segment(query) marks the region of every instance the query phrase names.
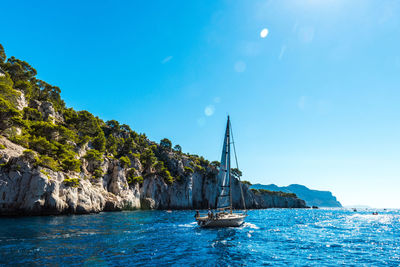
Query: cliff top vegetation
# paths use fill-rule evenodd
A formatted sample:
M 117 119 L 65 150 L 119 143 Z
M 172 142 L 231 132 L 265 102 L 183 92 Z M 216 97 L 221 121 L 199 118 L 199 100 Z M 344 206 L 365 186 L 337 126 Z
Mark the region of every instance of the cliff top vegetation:
M 128 170 L 128 182 L 133 183 L 140 183 L 150 174 L 159 174 L 168 184 L 182 179 L 174 166 L 166 158 L 184 158 L 186 163 L 184 167 L 185 175 L 197 171 L 205 172 L 208 167 L 215 169 L 219 165 L 218 161 L 212 163 L 200 156 L 183 153 L 181 146 L 177 144 L 173 145 L 171 141 L 166 138 L 162 139 L 159 143 L 149 140 L 145 134 L 136 132 L 127 125 L 114 120 L 104 121 L 87 111 L 77 111 L 67 106 L 61 97 L 59 88 L 37 78 L 37 71 L 28 63 L 12 56 L 8 58 L 2 45 L 0 43 L 0 134 L 17 144 L 36 152 L 35 164 L 57 171 L 72 172 L 80 172 L 84 160 L 89 161 L 94 167 L 91 172 L 92 179 L 98 178 L 104 174 L 100 167 L 102 161 L 106 158 L 119 161 L 120 166 Z M 140 162 L 142 176 L 136 175 L 134 162 Z

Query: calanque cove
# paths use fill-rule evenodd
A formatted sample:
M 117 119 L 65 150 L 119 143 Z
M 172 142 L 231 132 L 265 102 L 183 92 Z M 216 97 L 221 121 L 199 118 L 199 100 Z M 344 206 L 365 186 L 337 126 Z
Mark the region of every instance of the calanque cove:
M 0 43 L 0 216 L 31 215 L 82 214 L 110 211 L 141 209 L 201 209 L 214 208 L 218 194 L 217 175 L 219 162 L 210 162 L 200 156 L 183 153 L 179 145 L 173 146 L 170 140 L 164 139 L 157 143 L 149 140 L 145 134 L 138 134 L 127 125 L 121 124 L 114 120 L 106 122 L 86 111 L 77 111 L 66 107 L 60 95 L 60 89 L 36 78 L 37 71 L 26 62 L 13 57 L 7 58 L 4 50 Z M 264 190 L 250 189 L 248 182 L 242 182 L 243 193 L 246 207 L 252 209 L 275 208 L 306 208 L 306 203 L 294 194 Z M 234 178 L 232 186 L 234 208 L 241 208 L 239 180 Z M 238 177 L 241 171 L 233 168 L 232 173 Z

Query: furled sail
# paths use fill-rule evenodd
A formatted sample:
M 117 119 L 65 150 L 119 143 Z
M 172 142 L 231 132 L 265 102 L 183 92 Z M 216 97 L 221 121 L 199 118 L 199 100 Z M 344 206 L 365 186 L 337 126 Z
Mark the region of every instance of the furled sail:
M 230 157 L 230 135 L 229 137 L 230 132 L 229 127 L 230 123 L 228 118 L 223 147 L 219 172 L 218 177 L 218 181 L 220 188 L 220 192 L 217 201 L 217 208 L 224 208 L 231 207 L 230 184 L 230 170 L 231 166 Z

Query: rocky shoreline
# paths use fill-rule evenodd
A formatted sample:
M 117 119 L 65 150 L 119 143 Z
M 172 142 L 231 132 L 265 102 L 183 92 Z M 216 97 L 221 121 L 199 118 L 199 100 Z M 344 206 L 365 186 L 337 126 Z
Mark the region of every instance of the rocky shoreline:
M 185 157 L 175 158 L 172 153 L 167 154 L 168 164 L 175 166 L 182 175 L 182 179 L 171 184 L 166 183 L 163 178 L 156 174 L 147 175 L 142 183 L 127 184 L 127 169 L 121 166 L 120 160 L 105 157 L 100 166 L 104 174 L 102 177 L 94 178 L 88 175 L 92 163 L 85 159 L 81 173 L 56 171 L 35 164 L 34 153 L 27 153 L 25 148 L 12 142 L 4 137 L 0 137 L 0 143 L 4 148 L 0 149 L 0 216 L 32 215 L 86 214 L 107 211 L 114 211 L 144 209 L 205 209 L 209 207 L 213 208 L 218 193 L 216 182 L 217 169 L 210 167 L 206 170 L 201 172 L 197 171 L 188 174 L 184 172 Z M 304 201 L 294 196 L 287 196 L 251 190 L 248 185 L 242 184 L 247 209 L 282 208 L 306 208 Z M 235 208 L 241 208 L 239 181 L 236 178 L 233 182 L 233 200 Z M 139 175 L 143 169 L 138 159 L 133 164 Z

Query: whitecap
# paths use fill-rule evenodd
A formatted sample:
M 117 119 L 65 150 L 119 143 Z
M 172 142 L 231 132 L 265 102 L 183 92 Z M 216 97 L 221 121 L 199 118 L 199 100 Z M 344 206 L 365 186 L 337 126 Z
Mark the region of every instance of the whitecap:
M 351 221 L 357 220 L 361 221 L 376 222 L 383 224 L 391 224 L 392 222 L 393 216 L 385 214 L 378 215 L 366 214 L 353 214 L 355 215 L 348 216 L 347 219 Z
M 179 224 L 178 227 L 193 227 L 193 224 L 191 223 L 189 224 Z
M 242 227 L 243 228 L 259 229 L 261 229 L 259 227 L 254 224 L 246 222 L 245 222 Z

